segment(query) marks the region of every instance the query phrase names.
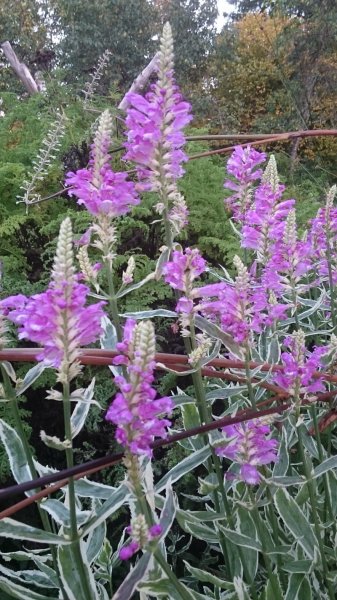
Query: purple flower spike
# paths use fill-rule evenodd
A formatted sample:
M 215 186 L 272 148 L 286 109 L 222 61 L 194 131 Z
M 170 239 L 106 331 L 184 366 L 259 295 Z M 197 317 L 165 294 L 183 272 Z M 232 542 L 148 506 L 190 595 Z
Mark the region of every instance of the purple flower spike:
M 109 150 L 111 143 L 111 135 L 112 123 L 109 111 L 105 111 L 101 117 L 92 147 L 89 168 L 68 173 L 65 182 L 71 188 L 68 192 L 69 196 L 76 196 L 79 204 L 84 206 L 93 216 L 104 215 L 114 218 L 125 214 L 140 202 L 133 183 L 127 180 L 128 174 L 124 172 L 115 173 L 111 168 Z
M 143 454 L 151 456 L 152 452 L 150 445 L 155 436 L 165 438 L 167 434 L 166 428 L 171 424 L 169 420 L 160 418 L 160 414 L 169 413 L 172 409 L 172 400 L 168 397 L 156 399 L 156 392 L 152 385 L 154 378 L 153 373 L 155 366 L 155 339 L 153 325 L 150 321 L 142 321 L 138 324 L 132 320 L 127 320 L 124 330 L 124 341 L 116 346 L 124 355 L 114 358 L 114 364 L 126 365 L 127 377 L 120 376 L 115 378 L 115 382 L 119 386 L 120 390 L 107 412 L 106 419 L 117 425 L 116 434 L 117 441 L 133 454 Z
M 240 465 L 240 478 L 248 484 L 254 485 L 260 482 L 260 475 L 257 467 L 266 465 L 277 460 L 277 453 L 278 441 L 274 439 L 270 439 L 270 426 L 263 423 L 257 419 L 244 423 L 239 423 L 232 426 L 227 426 L 222 430 L 229 442 L 225 446 L 216 448 L 216 454 L 234 461 Z

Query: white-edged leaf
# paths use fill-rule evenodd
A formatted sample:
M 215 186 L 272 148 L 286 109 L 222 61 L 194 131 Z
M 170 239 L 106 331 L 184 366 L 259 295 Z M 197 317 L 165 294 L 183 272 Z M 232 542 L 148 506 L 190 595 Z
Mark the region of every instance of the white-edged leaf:
M 242 386 L 238 385 L 236 386 L 220 387 L 207 393 L 206 396 L 206 400 L 225 399 L 239 394 L 247 390 L 247 386 Z
M 215 586 L 225 589 L 230 590 L 234 590 L 234 584 L 231 582 L 225 581 L 209 572 L 194 567 L 184 560 L 184 563 L 188 571 L 194 576 L 196 580 L 205 583 L 210 583 Z
M 67 506 L 57 499 L 50 498 L 41 503 L 41 508 L 47 512 L 57 523 L 67 528 L 70 528 L 71 522 L 70 510 Z M 77 523 L 79 527 L 83 525 L 89 519 L 92 514 L 92 511 L 81 511 L 77 509 L 76 512 Z
M 144 319 L 150 319 L 156 317 L 176 318 L 177 314 L 176 312 L 164 309 L 156 309 L 152 310 L 147 310 L 135 312 L 130 312 L 122 313 L 120 316 L 137 320 Z
M 314 469 L 313 478 L 316 478 L 332 470 L 337 468 L 337 456 L 332 456 L 323 461 L 323 462 Z
M 170 479 L 172 484 L 179 480 L 183 476 L 194 469 L 201 464 L 205 462 L 211 453 L 211 449 L 209 446 L 205 446 L 205 447 L 197 451 L 185 458 L 176 465 L 156 484 L 155 489 L 157 493 L 161 492 L 166 486 Z
M 16 388 L 16 396 L 19 396 L 25 392 L 39 377 L 46 368 L 46 365 L 41 362 L 39 362 L 30 369 L 29 370 L 22 381 L 20 381 Z
M 283 570 L 290 573 L 302 574 L 306 574 L 310 572 L 312 568 L 313 564 L 313 560 L 303 559 L 301 560 L 294 560 L 288 563 L 284 563 L 282 566 L 282 570 Z
M 285 600 L 311 600 L 312 596 L 311 591 L 311 587 L 308 579 L 305 575 L 297 573 L 292 573 L 289 578 L 288 586 L 285 597 L 284 596 Z
M 11 363 L 7 361 L 1 361 L 1 365 L 4 369 L 11 380 L 12 380 L 15 384 L 17 380 L 16 376 L 16 373 Z
M 64 539 L 62 536 L 51 533 L 45 531 L 18 521 L 9 518 L 5 518 L 0 521 L 0 537 L 32 541 L 41 543 L 54 544 L 58 545 L 63 544 L 69 544 L 69 540 Z
M 142 280 L 139 282 L 135 283 L 123 288 L 116 293 L 116 299 L 120 298 L 130 293 L 131 292 L 140 288 L 150 281 L 154 280 L 155 278 L 155 273 L 153 272 L 148 275 Z
M 10 581 L 6 578 L 0 576 L 0 589 L 10 596 L 12 598 L 19 600 L 50 600 L 50 595 L 46 596 L 24 587 L 20 585 Z
M 227 538 L 233 543 L 239 546 L 252 549 L 252 550 L 261 551 L 262 549 L 261 543 L 257 540 L 250 537 L 229 529 L 222 526 L 222 525 L 218 524 L 219 529 L 225 536 Z
M 318 542 L 314 533 L 312 526 L 296 502 L 284 488 L 279 488 L 274 495 L 274 500 L 277 510 L 285 525 L 289 530 L 310 559 L 314 559 L 315 552 L 319 551 Z
M 244 358 L 242 349 L 239 344 L 236 343 L 233 338 L 230 334 L 226 333 L 219 327 L 215 324 L 210 322 L 206 319 L 197 314 L 194 319 L 196 327 L 203 331 L 212 337 L 220 340 L 229 351 L 235 356 L 240 359 Z
M 177 508 L 174 494 L 170 480 L 166 487 L 166 492 L 164 505 L 160 517 L 160 523 L 162 530 L 160 535 L 160 539 L 164 539 L 170 530 L 175 517 Z
M 133 594 L 136 589 L 138 584 L 142 581 L 149 569 L 151 564 L 150 559 L 152 558 L 152 554 L 150 552 L 146 552 L 140 559 L 137 563 L 135 567 L 131 569 L 129 573 L 113 596 L 111 600 L 126 600 L 132 598 Z
M 85 545 L 83 540 L 79 540 L 79 545 L 82 558 L 82 569 L 85 571 L 81 573 L 77 566 L 77 551 L 74 544 L 59 547 L 58 552 L 58 563 L 60 576 L 69 600 L 78 600 L 89 597 L 86 588 L 89 588 L 91 600 L 99 600 L 98 592 L 97 591 L 94 576 L 86 557 Z
M 128 488 L 122 483 L 115 491 L 110 494 L 109 499 L 104 502 L 97 510 L 95 515 L 82 527 L 83 535 L 85 535 L 101 524 L 104 521 L 111 515 L 115 513 L 122 505 L 127 503 L 129 499 L 130 495 Z
M 18 570 L 14 571 L 11 569 L 9 569 L 0 564 L 0 573 L 10 579 L 16 580 L 20 583 L 31 584 L 43 588 L 48 588 L 57 587 L 53 581 L 47 576 L 39 570 Z
M 101 320 L 101 325 L 104 333 L 100 337 L 100 344 L 102 349 L 114 350 L 116 349 L 116 345 L 118 341 L 116 328 L 109 318 L 105 315 Z M 108 365 L 110 370 L 115 377 L 121 374 L 121 368 L 112 365 Z
M 83 395 L 83 399 L 79 400 L 76 405 L 72 413 L 71 418 L 71 434 L 73 439 L 79 434 L 83 427 L 90 408 L 94 393 L 95 381 L 94 377 L 90 384 L 84 391 Z
M 87 559 L 90 565 L 100 553 L 104 544 L 105 539 L 106 535 L 106 523 L 104 520 L 101 524 L 92 531 L 90 533 L 88 537 L 85 542 L 86 547 Z
M 34 477 L 28 465 L 26 455 L 23 444 L 19 436 L 13 428 L 2 419 L 0 419 L 0 438 L 5 448 L 12 473 L 17 483 L 21 483 L 32 480 Z M 34 494 L 34 490 L 26 492 L 27 497 Z
M 118 488 L 97 482 L 92 481 L 85 478 L 83 478 L 74 482 L 76 495 L 83 497 L 95 498 L 105 500 L 110 498 L 112 494 L 118 490 Z

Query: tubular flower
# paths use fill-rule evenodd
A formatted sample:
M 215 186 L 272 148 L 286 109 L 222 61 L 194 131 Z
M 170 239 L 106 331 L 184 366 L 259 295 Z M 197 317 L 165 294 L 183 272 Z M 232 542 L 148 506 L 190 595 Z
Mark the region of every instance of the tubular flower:
M 80 347 L 96 341 L 101 332 L 101 319 L 104 315 L 102 306 L 106 303 L 102 302 L 85 307 L 86 300 L 89 290 L 87 286 L 79 283 L 73 265 L 72 232 L 70 219 L 66 218 L 61 225 L 51 282 L 47 290 L 29 298 L 21 295 L 9 297 L 1 302 L 2 308 L 8 313 L 7 318 L 19 326 L 19 339 L 27 339 L 45 347 L 38 355 L 38 359 L 59 370 L 60 374 L 71 373 L 71 377 L 75 375 L 79 368 L 77 363 Z
M 225 180 L 224 187 L 235 192 L 233 195 L 225 199 L 225 203 L 232 212 L 235 220 L 245 222 L 245 216 L 247 211 L 251 205 L 252 201 L 251 188 L 253 182 L 262 177 L 262 170 L 255 168 L 266 160 L 266 154 L 257 151 L 249 146 L 245 148 L 237 146 L 227 163 L 227 172 L 234 177 L 237 181 Z
M 184 199 L 178 191 L 176 181 L 185 173 L 182 164 L 188 159 L 182 149 L 185 139 L 182 129 L 192 120 L 190 104 L 184 101 L 175 82 L 173 69 L 174 65 L 173 40 L 170 25 L 166 23 L 163 30 L 160 47 L 157 71 L 158 75 L 157 81 L 145 96 L 130 92 L 126 97 L 128 104 L 126 120 L 127 132 L 126 153 L 124 158 L 136 164 L 140 183 L 138 187 L 142 190 L 149 190 L 158 192 L 160 196 L 160 201 L 155 208 L 159 214 L 165 212 L 174 233 L 179 233 L 187 222 L 188 211 Z
M 100 118 L 99 125 L 91 149 L 89 168 L 67 173 L 65 184 L 71 187 L 67 194 L 78 197 L 78 204 L 83 204 L 88 211 L 94 216 L 107 215 L 112 218 L 125 214 L 130 211 L 132 206 L 139 204 L 140 200 L 136 193 L 134 184 L 127 180 L 128 174 L 124 172 L 115 172 L 111 169 L 109 151 L 111 144 L 111 137 L 112 123 L 109 111 L 105 111 Z
M 277 453 L 278 441 L 275 439 L 270 439 L 270 429 L 269 425 L 263 423 L 261 419 L 256 419 L 245 423 L 240 423 L 230 426 L 225 427 L 222 431 L 225 435 L 228 441 L 224 447 L 220 446 L 215 449 L 216 454 L 234 461 L 240 465 L 240 478 L 248 484 L 258 484 L 260 480 L 260 474 L 257 467 L 268 464 L 277 460 Z
M 324 385 L 321 377 L 314 377 L 314 373 L 322 366 L 321 357 L 328 352 L 326 347 L 315 347 L 312 353 L 306 350 L 304 332 L 300 330 L 291 336 L 286 337 L 283 344 L 289 351 L 281 353 L 281 358 L 283 366 L 283 370 L 276 373 L 274 377 L 274 382 L 296 398 L 301 394 L 314 393 L 324 391 Z
M 124 337 L 123 342 L 117 344 L 117 349 L 123 353 L 114 359 L 114 364 L 126 366 L 127 377 L 119 376 L 115 378 L 115 382 L 119 386 L 120 390 L 107 412 L 106 419 L 117 425 L 116 436 L 117 441 L 122 445 L 132 454 L 145 454 L 151 457 L 152 453 L 150 445 L 155 436 L 163 438 L 167 436 L 166 427 L 170 425 L 170 421 L 166 419 L 160 419 L 159 415 L 170 412 L 173 406 L 170 398 L 166 397 L 156 399 L 156 392 L 152 385 L 154 378 L 153 373 L 155 366 L 155 338 L 153 324 L 149 321 L 142 321 L 137 324 L 134 320 L 128 319 L 124 328 Z

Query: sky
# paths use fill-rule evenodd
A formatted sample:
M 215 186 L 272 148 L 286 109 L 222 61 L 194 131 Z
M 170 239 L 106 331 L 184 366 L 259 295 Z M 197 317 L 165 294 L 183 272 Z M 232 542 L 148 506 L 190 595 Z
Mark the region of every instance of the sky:
M 225 21 L 222 15 L 223 12 L 229 12 L 233 11 L 233 5 L 231 5 L 225 0 L 218 0 L 218 6 L 219 16 L 217 22 L 217 28 L 219 32 L 221 30 L 223 26 Z

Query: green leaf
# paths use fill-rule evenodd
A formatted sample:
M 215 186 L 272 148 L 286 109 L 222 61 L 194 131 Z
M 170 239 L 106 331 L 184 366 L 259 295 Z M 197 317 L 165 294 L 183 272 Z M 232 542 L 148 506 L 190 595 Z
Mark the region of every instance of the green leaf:
M 296 560 L 294 560 L 288 563 L 285 563 L 282 567 L 283 570 L 290 573 L 298 573 L 298 574 L 302 573 L 306 574 L 311 571 L 313 563 L 313 561 L 311 560 L 303 559 L 301 560 L 294 561 Z
M 198 410 L 195 404 L 184 404 L 181 411 L 183 421 L 184 429 L 187 430 L 196 427 L 200 425 L 200 418 Z M 194 450 L 198 450 L 204 448 L 204 441 L 202 437 L 197 435 L 198 436 L 193 436 L 189 438 L 189 441 Z
M 16 396 L 19 396 L 25 392 L 39 377 L 46 368 L 46 366 L 41 362 L 39 362 L 30 369 L 29 370 L 22 381 L 20 381 L 16 388 Z
M 185 458 L 176 465 L 156 484 L 155 489 L 157 493 L 161 492 L 166 486 L 170 479 L 173 484 L 186 474 L 195 469 L 196 467 L 205 462 L 210 455 L 212 451 L 208 445 Z
M 282 428 L 282 437 L 279 449 L 278 455 L 278 459 L 274 466 L 273 471 L 273 477 L 285 476 L 288 470 L 289 466 L 289 460 L 288 437 L 288 433 L 286 423 Z
M 142 581 L 150 567 L 150 560 L 152 556 L 151 552 L 146 552 L 140 559 L 137 563 L 135 567 L 131 569 L 131 570 L 121 585 L 115 593 L 112 598 L 112 600 L 126 600 L 132 598 L 133 594 L 136 589 L 138 584 Z
M 187 519 L 186 516 L 187 511 L 177 511 L 177 520 L 180 525 L 186 532 L 191 534 L 195 537 L 209 543 L 214 544 L 219 544 L 219 537 L 217 532 L 212 528 L 207 526 L 200 522 L 196 521 L 194 522 Z
M 118 488 L 97 482 L 92 481 L 85 478 L 75 482 L 75 491 L 77 495 L 83 497 L 87 497 L 101 499 L 109 499 L 113 493 L 117 491 Z
M 196 327 L 203 331 L 213 338 L 219 339 L 230 352 L 239 359 L 243 359 L 242 349 L 239 344 L 236 343 L 233 338 L 230 334 L 226 333 L 219 327 L 215 324 L 210 322 L 206 319 L 197 314 L 195 317 L 195 323 Z
M 126 295 L 135 290 L 140 288 L 150 281 L 152 281 L 155 277 L 155 273 L 151 273 L 144 278 L 144 279 L 139 282 L 132 284 L 127 287 L 120 290 L 116 293 L 116 299 L 120 298 Z
M 262 547 L 260 542 L 253 538 L 234 531 L 226 528 L 219 524 L 218 523 L 218 527 L 225 536 L 227 538 L 232 542 L 237 545 L 245 548 L 249 548 L 258 551 L 262 551 Z
M 312 526 L 293 498 L 289 494 L 285 489 L 282 488 L 277 490 L 274 496 L 274 500 L 277 510 L 285 525 L 289 530 L 310 559 L 314 559 L 315 548 L 319 552 L 318 542 L 312 530 Z
M 0 589 L 6 593 L 12 598 L 19 600 L 50 600 L 50 595 L 46 596 L 24 587 L 13 582 L 9 582 L 6 578 L 0 577 Z
M 101 552 L 104 545 L 105 540 L 106 536 L 106 521 L 104 521 L 90 533 L 88 537 L 85 542 L 88 562 L 91 564 Z
M 69 544 L 69 540 L 64 539 L 62 536 L 51 533 L 45 531 L 14 520 L 9 518 L 5 518 L 0 521 L 0 537 L 3 537 L 11 539 L 27 540 L 41 543 L 54 544 L 58 545 L 63 544 Z
M 239 394 L 247 390 L 247 386 L 241 386 L 240 385 L 233 387 L 234 386 L 229 386 L 225 388 L 220 388 L 220 387 L 206 394 L 206 400 L 225 399 Z
M 36 570 L 18 570 L 14 571 L 5 567 L 0 564 L 0 573 L 10 579 L 19 580 L 19 583 L 25 583 L 35 585 L 38 587 L 42 587 L 46 588 L 57 587 L 50 578 L 40 571 Z
M 257 534 L 255 524 L 250 512 L 242 507 L 238 506 L 237 510 L 238 520 L 238 526 L 240 533 L 252 539 L 257 539 Z M 258 552 L 252 549 L 246 548 L 244 555 L 245 555 L 245 564 L 247 568 L 249 574 L 252 581 L 254 580 L 257 572 L 258 566 Z
M 325 460 L 319 465 L 314 469 L 313 478 L 316 478 L 336 468 L 337 468 L 337 456 L 333 456 Z
M 143 319 L 150 319 L 155 317 L 176 318 L 177 314 L 176 312 L 164 309 L 156 309 L 152 310 L 147 310 L 136 312 L 127 312 L 119 315 L 126 318 L 130 318 L 138 320 Z
M 22 483 L 33 479 L 33 476 L 27 462 L 25 450 L 21 440 L 19 436 L 13 428 L 7 424 L 4 420 L 0 419 L 0 437 L 1 441 L 5 447 L 12 473 L 17 483 Z M 35 493 L 35 489 L 25 493 L 29 496 Z
M 85 423 L 86 418 L 90 409 L 91 403 L 94 393 L 95 381 L 95 377 L 90 384 L 84 391 L 83 395 L 83 399 L 79 400 L 76 405 L 72 413 L 71 418 L 71 434 L 73 439 L 79 434 L 83 427 Z
M 70 511 L 68 507 L 59 500 L 50 498 L 41 503 L 41 507 L 59 524 L 67 528 L 70 528 L 71 520 Z M 80 527 L 86 522 L 87 522 L 92 513 L 89 511 L 81 511 L 77 508 L 76 514 L 78 526 Z
M 164 505 L 160 517 L 160 523 L 162 530 L 161 534 L 159 539 L 164 539 L 170 530 L 175 517 L 177 508 L 173 490 L 170 481 L 169 481 L 166 487 L 166 492 Z
M 69 600 L 77 600 L 89 597 L 86 591 L 87 585 L 90 590 L 90 598 L 93 600 L 98 600 L 98 596 L 94 576 L 86 559 L 85 545 L 82 539 L 79 542 L 84 573 L 79 570 L 77 564 L 77 550 L 74 543 L 64 546 L 59 547 L 58 552 L 58 557 L 59 573 Z
M 104 502 L 97 510 L 95 515 L 82 527 L 83 535 L 85 535 L 95 528 L 97 527 L 111 515 L 115 513 L 119 508 L 128 502 L 130 495 L 128 488 L 123 484 L 122 484 L 117 488 L 110 494 L 109 499 Z
M 308 578 L 304 575 L 295 573 L 290 576 L 287 591 L 285 596 L 285 600 L 311 600 L 312 597 L 311 588 Z
M 232 582 L 228 582 L 214 575 L 209 572 L 191 566 L 188 562 L 184 560 L 185 565 L 190 573 L 199 581 L 205 583 L 210 583 L 215 586 L 225 589 L 230 590 L 234 590 L 234 585 Z

